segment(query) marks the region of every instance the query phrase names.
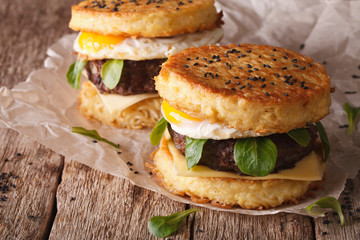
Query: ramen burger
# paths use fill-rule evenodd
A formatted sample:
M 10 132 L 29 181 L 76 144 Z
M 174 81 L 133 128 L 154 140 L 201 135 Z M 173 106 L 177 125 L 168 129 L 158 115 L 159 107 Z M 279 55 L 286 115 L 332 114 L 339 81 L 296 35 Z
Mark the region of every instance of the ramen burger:
M 192 46 L 198 47 L 217 43 L 223 36 L 221 14 L 216 11 L 213 0 L 182 1 L 168 0 L 124 0 L 120 1 L 106 0 L 96 1 L 91 0 L 82 2 L 72 8 L 72 15 L 69 27 L 75 31 L 80 31 L 74 43 L 74 47 L 77 57 L 77 61 L 71 65 L 67 75 L 68 81 L 75 89 L 80 87 L 79 81 L 82 70 L 85 69 L 89 81 L 82 84 L 79 100 L 79 108 L 82 114 L 89 118 L 98 120 L 111 125 L 135 129 L 154 126 L 161 116 L 160 107 L 161 101 L 155 89 L 153 77 L 159 74 L 161 64 L 170 56 Z
M 169 58 L 162 66 L 160 73 L 155 79 L 156 88 L 163 99 L 162 112 L 164 116 L 153 130 L 150 137 L 152 144 L 160 143 L 159 149 L 152 154 L 153 162 L 152 169 L 165 188 L 174 194 L 190 196 L 194 202 L 208 202 L 223 207 L 239 206 L 246 209 L 267 209 L 287 203 L 296 203 L 317 182 L 322 180 L 325 170 L 325 162 L 328 156 L 329 148 L 327 136 L 322 125 L 319 121 L 329 113 L 330 100 L 330 80 L 323 66 L 308 57 L 286 49 L 263 45 L 241 44 L 242 45 L 206 46 L 198 48 L 191 48 Z

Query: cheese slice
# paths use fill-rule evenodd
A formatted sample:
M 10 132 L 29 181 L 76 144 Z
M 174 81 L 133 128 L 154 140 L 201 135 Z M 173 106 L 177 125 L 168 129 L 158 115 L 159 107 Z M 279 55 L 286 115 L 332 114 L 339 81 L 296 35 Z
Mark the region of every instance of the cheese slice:
M 325 163 L 323 163 L 321 158 L 314 152 L 312 152 L 297 163 L 294 168 L 290 169 L 282 170 L 277 173 L 267 175 L 263 177 L 241 176 L 235 173 L 222 171 L 218 171 L 211 169 L 208 167 L 199 165 L 194 167 L 189 170 L 187 168 L 185 156 L 175 146 L 167 130 L 165 134 L 169 150 L 173 157 L 174 161 L 174 166 L 177 172 L 177 176 L 188 177 L 212 177 L 233 178 L 238 179 L 259 180 L 282 179 L 294 180 L 307 181 L 316 181 L 321 180 L 325 171 Z
M 143 100 L 156 97 L 160 97 L 159 96 L 158 94 L 140 94 L 125 96 L 114 94 L 100 93 L 97 88 L 93 85 L 97 91 L 99 95 L 105 106 L 111 114 L 112 114 L 117 111 L 121 111 L 132 105 L 133 105 Z

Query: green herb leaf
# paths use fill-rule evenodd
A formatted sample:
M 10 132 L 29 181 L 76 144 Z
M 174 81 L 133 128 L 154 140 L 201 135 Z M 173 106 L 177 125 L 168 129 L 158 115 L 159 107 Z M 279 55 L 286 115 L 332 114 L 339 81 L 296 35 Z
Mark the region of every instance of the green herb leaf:
M 338 214 L 340 218 L 340 222 L 343 227 L 344 223 L 344 216 L 342 211 L 341 206 L 339 202 L 336 198 L 327 196 L 318 200 L 314 203 L 306 207 L 306 211 L 312 213 L 312 209 L 314 206 L 315 205 L 319 206 L 321 208 L 330 208 L 336 211 Z
M 87 136 L 99 141 L 101 141 L 111 145 L 116 148 L 120 148 L 119 145 L 116 144 L 106 139 L 101 137 L 96 130 L 88 130 L 82 127 L 72 127 L 72 132 L 75 133 Z
M 234 159 L 237 165 L 242 172 L 249 175 L 256 176 L 265 176 L 272 172 L 275 166 L 276 161 L 278 152 L 276 146 L 272 141 L 272 140 L 266 137 L 250 137 L 248 138 L 238 139 L 235 144 L 234 149 Z
M 109 87 L 107 88 L 112 89 L 116 87 L 120 80 L 121 75 L 123 67 L 123 60 L 115 59 L 114 59 L 106 61 L 102 67 L 101 74 L 101 76 L 102 80 L 106 87 Z
M 66 75 L 68 83 L 71 84 L 69 85 L 75 89 L 79 89 L 80 85 L 80 79 L 81 73 L 83 69 L 87 62 L 86 60 L 82 61 L 78 61 L 77 59 L 77 61 L 70 65 Z
M 190 209 L 167 216 L 155 216 L 151 218 L 150 219 L 148 223 L 148 228 L 151 234 L 158 238 L 162 238 L 166 237 L 170 235 L 180 228 L 182 222 L 186 217 L 192 213 L 201 210 L 197 209 L 193 208 L 194 209 Z
M 356 108 L 357 107 L 352 107 L 350 104 L 346 103 L 344 105 L 344 109 L 347 115 L 348 121 L 348 125 L 347 134 L 350 135 L 353 133 L 356 128 L 360 115 L 360 107 Z
M 327 161 L 329 155 L 330 149 L 330 145 L 327 134 L 326 133 L 325 129 L 322 124 L 321 122 L 317 122 L 316 125 L 317 128 L 320 136 L 321 142 L 322 140 L 323 149 L 323 153 L 324 161 Z
M 158 145 L 160 142 L 165 130 L 167 126 L 167 121 L 163 116 L 158 122 L 156 125 L 152 130 L 150 136 L 150 141 L 152 145 Z
M 203 147 L 207 139 L 195 139 L 187 137 L 186 138 L 185 157 L 187 162 L 187 166 L 188 170 L 197 165 L 200 160 L 202 153 Z
M 287 133 L 291 138 L 299 144 L 304 147 L 308 146 L 308 143 L 309 145 L 311 138 L 310 140 L 310 135 L 307 129 L 305 128 L 300 128 L 292 130 Z

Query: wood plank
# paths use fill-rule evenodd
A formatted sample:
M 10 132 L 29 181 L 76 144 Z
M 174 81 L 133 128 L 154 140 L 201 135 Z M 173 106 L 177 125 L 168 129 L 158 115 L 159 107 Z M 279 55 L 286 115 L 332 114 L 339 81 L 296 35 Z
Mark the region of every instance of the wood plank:
M 57 194 L 57 213 L 50 236 L 50 239 L 150 239 L 152 235 L 148 232 L 147 225 L 148 219 L 153 216 L 158 215 L 168 215 L 175 212 L 185 210 L 185 204 L 172 201 L 163 196 L 133 185 L 129 181 L 100 172 L 77 162 L 66 160 L 61 183 L 59 186 Z M 190 233 L 190 223 L 183 225 L 176 237 L 171 237 L 171 239 L 189 239 Z
M 328 215 L 324 218 L 315 219 L 315 223 L 316 239 L 356 239 L 360 239 L 360 174 L 353 180 L 348 178 L 345 189 L 341 195 L 339 199 L 342 206 L 343 211 L 345 218 L 345 226 L 340 226 L 339 221 L 339 217 L 335 212 L 327 214 Z
M 46 56 L 46 49 L 66 33 L 72 32 L 68 27 L 68 23 L 71 15 L 71 5 L 79 1 L 77 0 L 48 1 L 38 0 L 23 0 L 19 1 L 7 0 L 2 0 L 0 6 L 0 84 L 11 88 L 17 83 L 25 80 L 32 70 L 36 69 L 41 67 Z
M 0 169 L 0 175 L 2 174 L 0 181 L 1 188 L 0 195 L 0 239 L 43 239 L 48 236 L 52 221 L 55 202 L 56 191 L 63 166 L 63 160 L 59 155 L 55 153 L 29 138 L 21 135 L 12 130 L 8 129 L 0 128 Z M 7 191 L 5 185 L 9 187 Z
M 310 217 L 306 217 L 294 214 L 280 214 L 264 216 L 253 216 L 213 211 L 206 209 L 202 209 L 203 212 L 195 216 L 194 225 L 194 239 L 273 239 L 314 239 L 313 232 L 312 221 Z

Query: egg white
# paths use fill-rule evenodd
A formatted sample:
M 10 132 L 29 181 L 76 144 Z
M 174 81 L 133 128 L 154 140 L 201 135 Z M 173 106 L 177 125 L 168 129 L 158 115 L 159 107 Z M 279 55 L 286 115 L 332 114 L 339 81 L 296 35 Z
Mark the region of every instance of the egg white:
M 270 134 L 268 133 L 257 133 L 253 131 L 243 131 L 233 128 L 222 126 L 216 123 L 211 123 L 205 120 L 201 121 L 195 121 L 184 118 L 178 114 L 174 112 L 170 112 L 169 114 L 176 119 L 180 123 L 175 123 L 166 118 L 163 109 L 161 109 L 164 117 L 171 125 L 172 129 L 178 133 L 196 139 L 208 139 L 221 140 L 235 138 L 241 138 L 252 137 L 265 136 Z
M 116 45 L 111 50 L 108 46 L 95 53 L 81 48 L 79 44 L 80 32 L 73 45 L 74 50 L 82 55 L 87 57 L 88 60 L 99 59 L 112 59 L 135 60 L 143 60 L 167 58 L 172 55 L 178 53 L 187 48 L 194 47 L 199 47 L 207 45 L 215 44 L 220 41 L 223 36 L 223 32 L 222 28 L 215 28 L 217 29 L 203 31 L 190 34 L 177 35 L 173 37 L 165 38 L 128 38 Z

